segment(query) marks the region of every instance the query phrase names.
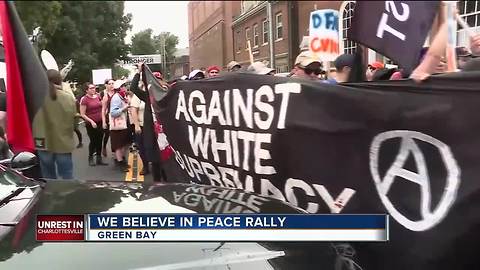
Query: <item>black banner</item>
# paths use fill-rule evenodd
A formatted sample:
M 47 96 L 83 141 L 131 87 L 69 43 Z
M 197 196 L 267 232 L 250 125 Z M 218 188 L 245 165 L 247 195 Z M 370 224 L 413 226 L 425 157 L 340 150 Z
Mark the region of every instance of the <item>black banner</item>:
M 231 74 L 213 79 L 194 81 L 179 81 L 160 101 L 160 117 L 179 164 L 194 182 L 217 186 L 238 188 L 284 201 L 313 213 L 390 213 L 390 242 L 385 244 L 355 244 L 362 269 L 461 269 L 473 263 L 476 251 L 475 245 L 480 239 L 478 231 L 480 218 L 479 209 L 480 185 L 478 163 L 480 159 L 480 117 L 476 112 L 480 99 L 480 73 L 459 73 L 433 77 L 423 84 L 416 84 L 410 81 L 389 81 L 343 85 L 334 85 L 278 77 L 247 74 Z
M 432 25 L 435 16 L 439 9 L 440 1 L 357 1 L 352 19 L 350 33 L 350 39 L 369 47 L 395 61 L 402 67 L 411 71 L 418 63 L 421 50 Z

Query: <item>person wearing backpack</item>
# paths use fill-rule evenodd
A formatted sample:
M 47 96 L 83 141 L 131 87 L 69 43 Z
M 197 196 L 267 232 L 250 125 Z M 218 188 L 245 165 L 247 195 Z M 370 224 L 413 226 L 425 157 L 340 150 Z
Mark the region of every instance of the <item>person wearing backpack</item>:
M 116 80 L 113 87 L 115 92 L 111 99 L 110 106 L 109 121 L 111 146 L 116 158 L 115 164 L 118 169 L 123 172 L 129 172 L 129 166 L 125 158 L 131 142 L 130 130 L 128 128 L 128 112 L 129 106 L 126 94 L 125 81 L 121 80 Z
M 100 96 L 97 94 L 95 85 L 90 83 L 91 84 L 87 84 L 86 94 L 82 98 L 80 102 L 80 111 L 81 117 L 85 120 L 85 124 L 88 136 L 90 140 L 89 147 L 88 161 L 90 166 L 100 165 L 104 166 L 109 164 L 103 162 L 101 154 L 102 146 L 103 135 L 102 120 L 102 104 Z M 94 156 L 96 153 L 96 160 L 94 160 Z

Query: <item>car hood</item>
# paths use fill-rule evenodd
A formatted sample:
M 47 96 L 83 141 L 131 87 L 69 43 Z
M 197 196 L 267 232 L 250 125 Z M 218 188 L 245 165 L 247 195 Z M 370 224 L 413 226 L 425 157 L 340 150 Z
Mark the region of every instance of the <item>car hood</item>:
M 60 242 L 36 242 L 35 237 L 35 218 L 37 214 L 49 215 L 68 214 L 119 213 L 302 213 L 298 208 L 294 208 L 280 201 L 237 190 L 190 184 L 160 184 L 154 185 L 117 182 L 49 181 L 39 194 L 36 202 L 14 228 L 0 241 L 0 269 L 90 269 L 94 268 L 105 269 L 278 269 L 310 269 L 316 262 L 306 260 L 310 253 L 301 251 L 307 245 L 290 243 L 220 243 L 216 242 L 200 243 L 153 243 L 149 242 L 139 243 L 103 243 L 81 242 L 68 243 Z M 321 252 L 325 258 L 333 266 L 334 251 L 329 244 L 316 244 L 314 248 L 316 253 Z

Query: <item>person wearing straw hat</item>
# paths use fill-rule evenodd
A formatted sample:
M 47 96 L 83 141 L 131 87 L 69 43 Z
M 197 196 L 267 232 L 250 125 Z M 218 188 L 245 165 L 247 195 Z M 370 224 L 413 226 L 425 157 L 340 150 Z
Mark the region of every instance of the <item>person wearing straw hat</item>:
M 294 77 L 315 80 L 319 80 L 318 75 L 322 74 L 322 65 L 320 61 L 314 57 L 310 51 L 303 51 L 297 56 L 294 69 L 292 71 L 292 77 Z
M 263 62 L 255 62 L 249 66 L 247 70 L 249 72 L 260 75 L 272 75 L 272 77 L 275 73 L 275 69 L 270 68 L 266 66 Z

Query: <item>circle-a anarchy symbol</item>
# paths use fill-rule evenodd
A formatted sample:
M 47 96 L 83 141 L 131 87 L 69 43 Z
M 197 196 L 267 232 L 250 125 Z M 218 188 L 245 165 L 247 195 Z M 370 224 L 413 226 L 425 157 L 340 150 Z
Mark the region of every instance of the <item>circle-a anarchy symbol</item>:
M 435 226 L 445 217 L 456 198 L 457 193 L 460 182 L 460 170 L 454 158 L 449 146 L 435 138 L 419 132 L 404 130 L 394 130 L 378 134 L 373 140 L 370 149 L 370 170 L 381 200 L 391 216 L 398 222 L 405 227 L 413 231 L 422 231 L 427 230 Z M 390 200 L 387 195 L 394 180 L 397 176 L 414 183 L 420 186 L 421 195 L 420 200 L 420 212 L 422 219 L 414 221 L 406 217 L 398 211 Z M 438 204 L 432 212 L 431 201 L 431 192 L 429 175 L 424 155 L 414 140 L 419 140 L 430 144 L 438 149 L 441 156 L 447 172 L 446 186 Z M 378 168 L 379 152 L 382 143 L 387 140 L 393 138 L 400 138 L 401 142 L 399 151 L 393 163 L 387 171 L 383 179 L 380 177 Z M 405 169 L 404 166 L 410 153 L 412 154 L 415 161 L 418 172 L 413 172 Z

